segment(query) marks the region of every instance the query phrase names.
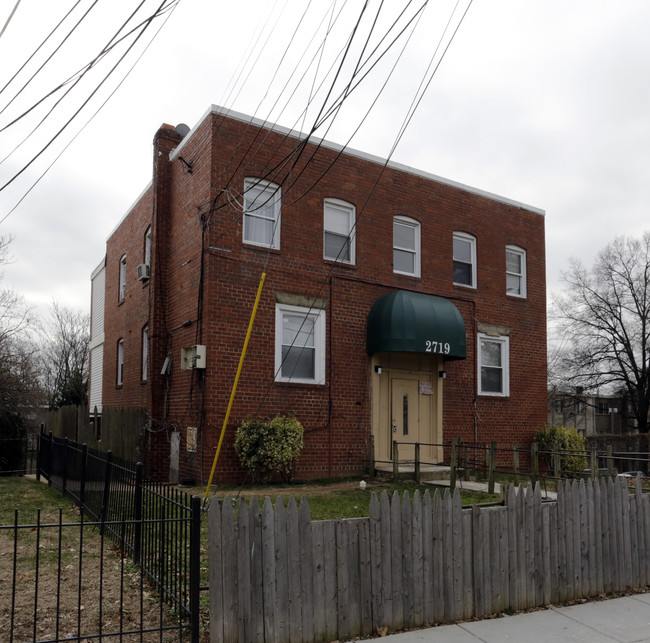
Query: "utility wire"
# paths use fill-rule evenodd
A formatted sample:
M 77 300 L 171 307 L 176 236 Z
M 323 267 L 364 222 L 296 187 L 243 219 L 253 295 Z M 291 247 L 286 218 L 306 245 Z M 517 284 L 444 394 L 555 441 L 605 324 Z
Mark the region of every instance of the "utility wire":
M 90 70 L 115 47 L 146 24 L 153 18 L 160 17 L 166 12 L 170 10 L 170 7 L 165 7 L 163 11 L 158 11 L 151 17 L 143 21 L 120 38 L 115 40 L 117 35 L 131 19 L 134 14 L 131 15 L 100 53 L 89 63 L 53 90 L 43 97 L 35 104 L 9 124 L 0 129 L 0 133 L 28 114 L 47 98 L 55 93 L 69 83 L 76 77 L 75 81 L 59 99 L 54 104 L 43 117 L 22 140 L 18 142 L 10 152 L 5 157 L 0 160 L 0 165 L 10 158 L 19 148 L 29 140 L 47 119 L 52 115 L 54 111 Z M 171 7 L 171 11 L 175 8 L 180 0 L 173 0 Z M 142 0 L 141 5 L 147 0 Z
M 428 1 L 427 0 L 379 57 L 358 83 L 353 87 L 351 85 L 355 75 L 360 70 L 365 68 L 367 61 L 362 64 L 358 63 L 355 72 L 347 85 L 335 103 L 331 106 L 323 117 L 320 122 L 316 122 L 310 133 L 297 144 L 293 153 L 289 154 L 273 168 L 265 173 L 265 178 L 272 176 L 274 181 L 277 176 L 281 167 L 286 164 L 288 158 L 297 152 L 301 153 L 302 146 L 308 142 L 312 135 L 319 128 L 329 119 L 331 119 L 330 124 L 325 133 L 321 138 L 325 138 L 330 129 L 333 125 L 335 117 L 347 97 L 362 81 L 394 45 L 411 23 L 415 19 L 419 16 L 426 5 Z M 382 43 L 404 13 L 405 8 L 391 26 L 379 43 L 372 52 L 371 56 L 375 54 L 380 44 Z M 318 151 L 319 143 L 311 156 Z M 411 4 L 411 0 L 407 6 Z M 267 133 L 267 137 L 271 133 Z M 289 136 L 288 133 L 285 138 Z
M 380 95 L 387 85 L 410 41 L 420 19 L 418 19 L 392 68 L 390 73 L 384 82 L 380 91 L 371 104 L 364 117 L 348 140 L 348 144 L 363 123 L 378 100 Z M 348 237 L 350 241 L 355 236 L 358 225 L 389 161 L 387 158 L 385 163 L 380 172 L 362 208 L 351 227 Z M 314 302 L 320 298 L 325 287 L 340 267 L 340 259 L 344 244 L 340 249 L 327 275 L 322 281 L 318 292 L 312 301 Z M 335 164 L 347 146 L 342 148 L 328 167 L 321 175 L 294 203 L 314 188 L 315 186 Z M 285 359 L 283 359 L 269 384 L 255 414 L 260 412 L 272 385 L 283 368 Z M 306 319 L 313 311 L 313 302 L 296 334 L 289 348 L 291 350 L 301 332 Z M 422 13 L 418 12 L 421 19 Z M 305 346 L 300 349 L 304 351 Z M 297 362 L 294 371 L 297 366 Z
M 278 179 L 279 174 L 283 167 L 289 164 L 293 167 L 306 145 L 309 141 L 314 131 L 314 127 L 318 127 L 325 123 L 323 119 L 321 123 L 316 123 L 311 132 L 299 140 L 293 151 L 287 154 L 271 168 L 262 173 L 263 180 L 271 180 L 282 185 L 286 183 L 287 174 L 284 179 Z M 405 31 L 415 20 L 419 21 L 426 6 L 427 2 L 424 2 L 407 23 L 393 39 L 386 49 L 380 54 L 378 59 L 373 64 L 372 69 L 379 61 L 396 43 L 403 35 Z M 346 91 L 344 90 L 337 100 L 337 104 L 328 110 L 328 118 L 331 119 L 327 132 L 330 129 L 334 121 L 334 115 L 340 108 L 346 96 Z M 400 19 L 404 14 L 406 7 L 399 15 L 371 53 L 370 56 L 376 55 L 378 48 L 388 35 L 394 28 Z M 243 164 L 246 157 L 252 146 L 249 146 L 249 149 L 240 157 L 240 161 L 237 167 L 232 173 L 228 182 L 228 186 L 234 178 L 237 171 Z M 337 158 L 343 153 L 354 135 L 369 115 L 369 110 L 355 131 L 353 135 L 343 147 L 338 154 Z M 312 189 L 323 177 L 327 169 L 316 182 L 311 186 L 301 195 L 294 199 L 290 204 L 295 203 Z M 365 69 L 368 59 L 362 64 L 357 64 L 357 71 Z M 310 156 L 310 160 L 318 150 L 322 141 L 320 141 Z M 227 227 L 228 231 L 235 223 L 241 219 L 241 213 L 232 224 Z M 294 184 L 305 169 L 303 166 L 303 169 L 294 181 Z M 353 79 L 351 79 L 347 86 L 348 91 L 351 86 Z M 284 140 L 290 137 L 292 133 L 288 132 L 285 136 Z M 255 139 L 259 136 L 262 130 L 258 129 Z M 272 133 L 268 131 L 264 138 L 264 140 Z M 216 209 L 220 209 L 228 204 L 224 203 Z M 363 77 L 365 77 L 372 70 L 367 70 Z M 399 55 L 398 60 L 402 55 L 406 45 Z M 378 95 L 373 102 L 373 105 L 377 102 Z M 213 210 L 216 205 L 216 198 L 213 205 Z M 221 238 L 226 231 L 225 231 L 218 237 Z M 386 82 L 381 90 L 385 89 Z M 261 143 L 258 150 L 262 147 Z M 356 88 L 359 83 L 353 87 Z M 350 42 L 348 41 L 348 49 Z M 411 4 L 410 1 L 407 6 Z
M 267 130 L 266 134 L 262 135 L 262 130 L 257 127 L 254 137 L 247 150 L 242 154 L 238 154 L 239 149 L 244 140 L 245 136 L 252 124 L 252 122 L 257 111 L 251 116 L 251 120 L 233 151 L 229 160 L 222 169 L 220 178 L 223 182 L 226 173 L 230 167 L 235 158 L 239 155 L 239 161 L 236 168 L 230 173 L 230 178 L 227 183 L 233 178 L 239 168 L 241 168 L 244 161 L 249 155 L 253 158 L 255 157 L 256 153 L 251 151 L 257 144 L 257 151 L 263 147 L 264 143 L 273 130 L 273 125 Z M 287 88 L 297 69 L 299 63 L 302 59 L 304 55 L 297 58 L 299 62 L 298 62 L 288 80 L 285 84 L 271 108 L 271 110 L 275 109 L 280 98 Z M 307 72 L 312 65 L 316 57 L 317 51 L 312 58 L 306 70 L 298 81 L 298 84 L 287 100 L 284 107 L 281 111 L 281 115 L 286 108 L 291 98 L 304 78 Z M 326 41 L 329 34 L 329 29 L 326 34 L 323 43 L 320 48 L 323 46 Z M 292 43 L 298 28 L 295 28 L 291 41 Z M 264 124 L 268 123 L 268 117 L 263 120 Z M 283 141 L 287 139 L 288 134 L 284 134 Z M 322 18 L 319 28 L 323 23 L 325 18 Z M 283 58 L 287 55 L 288 49 L 286 49 Z M 260 136 L 263 136 L 262 141 L 259 141 Z M 340 11 L 336 18 L 341 15 L 340 14 Z M 259 103 L 258 110 L 261 105 L 261 103 Z M 264 170 L 262 173 L 267 174 Z
M 360 215 L 356 218 L 355 223 L 350 234 L 350 238 L 354 233 L 355 229 L 367 204 L 373 193 L 382 175 L 385 168 L 389 161 L 389 159 L 387 159 L 385 164 L 380 173 L 375 184 L 368 197 Z M 289 348 L 290 352 L 294 345 L 301 333 L 303 328 L 313 309 L 313 303 L 307 314 L 303 319 L 300 326 L 295 335 Z M 286 357 L 284 357 L 278 369 L 278 370 L 275 374 L 273 379 L 270 381 L 265 393 L 261 401 L 259 406 L 258 411 L 264 403 L 268 394 L 270 387 L 277 377 L 283 366 Z M 375 19 L 373 22 L 373 28 L 365 43 L 361 53 L 357 61 L 357 64 L 355 68 L 355 73 L 358 71 L 368 42 L 378 18 L 378 12 L 375 17 Z M 321 284 L 318 295 L 314 298 L 314 302 L 319 297 L 321 293 L 327 282 L 330 278 L 334 270 L 335 270 L 339 267 L 335 264 L 330 270 L 330 272 L 327 277 Z M 407 46 L 410 39 L 410 35 L 409 37 L 391 71 L 390 77 L 394 71 L 396 67 L 398 62 Z M 373 102 L 371 106 L 367 112 L 365 117 L 359 125 L 357 129 L 363 124 L 363 122 L 378 99 L 380 95 L 378 95 Z M 273 231 L 275 235 L 275 229 L 279 221 L 279 216 L 274 222 L 274 229 Z M 265 271 L 266 269 L 266 264 L 268 260 L 268 256 L 270 252 L 270 245 L 267 253 L 267 257 L 265 261 Z M 382 88 L 382 92 L 386 86 L 389 79 L 387 78 Z M 341 106 L 345 99 L 346 95 L 344 92 L 341 102 Z M 295 158 L 293 163 L 290 164 L 292 169 L 295 165 Z M 304 139 L 304 143 L 308 142 L 309 136 Z M 270 195 L 267 201 L 274 197 L 274 195 Z M 304 345 L 300 347 L 301 351 L 305 349 Z M 351 41 L 351 39 L 348 43 L 348 51 Z M 348 88 L 352 85 L 348 82 Z M 420 15 L 421 18 L 421 12 L 415 15 Z M 317 150 L 320 145 L 319 143 L 316 149 Z M 338 158 L 342 152 L 342 150 L 337 157 Z M 411 33 L 412 36 L 415 26 Z M 311 185 L 309 189 L 314 188 Z M 331 169 L 332 165 L 329 166 Z M 342 249 L 338 252 L 340 253 Z M 313 159 L 313 153 L 312 156 Z
M 103 48 L 90 62 L 86 64 L 68 78 L 53 89 L 48 92 L 29 108 L 0 129 L 0 133 L 19 121 L 30 113 L 48 98 L 70 83 L 73 83 L 63 97 L 56 102 L 53 108 L 51 108 L 47 116 L 51 114 L 53 110 L 78 83 L 82 80 L 84 76 L 104 58 L 114 48 L 151 21 L 152 18 L 159 17 L 169 9 L 169 7 L 160 7 L 153 15 L 148 17 L 118 39 L 117 37 L 147 0 L 141 0 L 140 4 L 120 27 L 113 36 Z M 171 0 L 172 5 L 181 0 Z M 163 5 L 169 0 L 164 0 Z M 99 0 L 95 0 L 95 5 Z M 42 65 L 36 73 L 43 67 Z M 33 75 L 28 83 L 33 79 Z
M 7 27 L 11 21 L 19 5 L 21 0 L 17 0 L 15 5 L 14 6 L 1 31 L 0 32 L 0 37 L 3 35 Z
M 95 6 L 99 0 L 96 0 L 86 11 L 55 49 L 18 91 L 0 111 L 0 115 L 6 110 L 54 56 Z M 13 81 L 47 42 L 63 23 L 77 6 L 81 0 L 77 2 L 48 35 L 45 39 L 35 50 L 14 74 L 0 91 L 0 95 Z
M 8 186 L 16 179 L 46 151 L 49 147 L 60 135 L 81 111 L 111 75 L 122 61 L 135 45 L 150 25 L 153 20 L 158 16 L 158 12 L 156 12 L 146 21 L 141 31 L 115 64 L 97 87 L 92 92 L 90 95 L 67 121 L 42 149 L 20 170 L 8 181 L 4 185 L 0 187 L 0 191 L 4 190 Z M 0 222 L 1 223 L 15 210 L 18 204 L 10 210 L 10 212 L 4 216 Z M 37 184 L 51 166 L 51 164 L 43 174 L 39 178 L 36 182 Z M 166 0 L 163 1 L 159 8 L 165 5 Z M 114 91 L 109 95 L 109 99 L 113 95 Z M 103 107 L 106 101 L 99 108 Z M 181 0 L 176 0 L 177 4 Z M 116 88 L 121 85 L 121 82 Z M 70 141 L 69 145 L 73 141 Z M 65 150 L 69 146 L 66 146 Z M 154 36 L 157 35 L 158 31 Z M 140 58 L 135 61 L 137 62 Z M 131 69 L 127 74 L 130 73 Z
M 377 177 L 355 221 L 349 238 L 351 238 L 359 223 L 390 161 L 391 157 L 423 97 L 424 93 L 429 86 L 447 51 L 466 15 L 473 0 L 470 0 L 447 45 L 444 50 L 441 58 L 435 66 L 431 75 L 425 84 L 422 92 L 422 85 L 432 65 L 440 45 L 439 43 L 431 58 L 423 79 L 419 86 L 411 106 L 404 120 L 388 156 L 385 160 Z M 255 413 L 259 414 L 267 398 L 271 388 L 282 368 L 281 364 L 266 388 Z M 322 282 L 318 293 L 313 299 L 314 303 L 319 298 L 327 283 L 339 266 L 334 264 L 326 277 Z M 293 347 L 303 327 L 304 322 L 298 330 L 290 348 Z M 305 316 L 305 320 L 313 310 L 313 304 Z M 301 347 L 303 351 L 305 346 Z
M 316 122 L 324 109 L 328 99 L 331 94 L 348 55 L 355 35 L 360 25 L 368 5 L 368 0 L 366 0 L 358 17 L 352 32 L 345 47 L 345 52 L 339 65 L 334 78 L 330 85 L 329 89 L 317 116 Z M 297 144 L 295 150 L 291 153 L 285 156 L 283 164 L 291 161 L 290 166 L 294 167 L 301 155 L 307 143 L 315 130 L 313 125 L 311 130 L 307 136 Z M 239 164 L 233 171 L 225 186 L 226 190 L 234 178 L 238 170 L 244 162 L 246 154 L 240 156 Z M 276 164 L 274 169 L 275 175 L 271 172 L 267 171 L 262 179 L 274 181 L 275 176 L 277 176 L 278 168 L 280 164 Z M 272 194 L 269 198 L 273 198 Z

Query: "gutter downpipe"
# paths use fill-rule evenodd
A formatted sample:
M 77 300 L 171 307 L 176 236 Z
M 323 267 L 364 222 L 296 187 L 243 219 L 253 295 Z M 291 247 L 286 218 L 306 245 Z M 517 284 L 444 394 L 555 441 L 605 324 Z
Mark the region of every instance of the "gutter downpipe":
M 207 499 L 216 468 L 226 429 L 232 407 L 246 352 L 263 287 L 266 275 L 263 271 L 259 284 L 244 343 L 240 357 L 239 363 L 232 389 L 218 444 L 213 463 L 210 475 L 205 492 L 204 499 Z
M 330 274 L 330 306 L 329 321 L 328 344 L 329 379 L 328 404 L 328 477 L 332 478 L 332 471 L 333 453 L 332 449 L 333 435 L 333 394 L 332 389 L 334 380 L 333 375 L 332 350 L 333 324 L 333 285 L 334 274 Z

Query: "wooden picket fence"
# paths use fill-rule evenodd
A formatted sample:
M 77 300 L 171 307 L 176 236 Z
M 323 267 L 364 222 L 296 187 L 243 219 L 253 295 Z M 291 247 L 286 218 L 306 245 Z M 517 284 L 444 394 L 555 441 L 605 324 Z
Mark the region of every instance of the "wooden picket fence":
M 399 497 L 371 494 L 369 518 L 311 522 L 307 500 L 283 502 L 265 499 L 261 510 L 257 498 L 234 507 L 229 498 L 211 504 L 209 516 L 210 616 L 211 641 L 331 641 L 425 625 L 453 621 L 561 602 L 650 584 L 650 498 L 636 483 L 636 493 L 629 494 L 625 480 L 601 479 L 561 483 L 556 501 L 543 501 L 539 486 L 508 490 L 505 506 L 462 508 L 459 491 Z

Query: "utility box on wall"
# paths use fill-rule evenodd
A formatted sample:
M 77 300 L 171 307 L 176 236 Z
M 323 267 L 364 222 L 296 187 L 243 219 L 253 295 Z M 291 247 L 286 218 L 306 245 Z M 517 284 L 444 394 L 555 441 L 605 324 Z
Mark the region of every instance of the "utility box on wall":
M 181 348 L 181 370 L 196 369 L 206 369 L 206 345 L 193 345 L 195 346 Z

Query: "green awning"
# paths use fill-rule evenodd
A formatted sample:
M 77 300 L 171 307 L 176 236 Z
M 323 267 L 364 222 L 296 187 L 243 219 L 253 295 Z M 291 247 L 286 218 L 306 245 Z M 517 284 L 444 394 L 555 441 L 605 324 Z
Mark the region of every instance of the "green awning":
M 379 352 L 406 352 L 442 355 L 446 359 L 464 359 L 466 355 L 466 338 L 464 321 L 455 305 L 443 298 L 424 294 L 398 290 L 382 296 L 374 302 L 367 319 L 367 353 L 372 354 Z

